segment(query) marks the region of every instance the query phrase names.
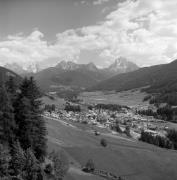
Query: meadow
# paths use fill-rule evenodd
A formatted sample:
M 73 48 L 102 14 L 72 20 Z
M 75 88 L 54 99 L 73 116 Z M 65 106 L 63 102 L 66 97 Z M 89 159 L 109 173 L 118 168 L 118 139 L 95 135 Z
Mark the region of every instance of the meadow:
M 92 104 L 104 103 L 107 104 L 117 104 L 124 105 L 132 107 L 137 106 L 147 106 L 148 104 L 148 102 L 143 102 L 143 98 L 147 95 L 146 93 L 142 92 L 139 90 L 131 90 L 129 91 L 117 92 L 113 91 L 109 91 L 101 92 L 103 91 L 89 92 L 84 92 L 80 94 L 79 98 L 82 99 L 87 104 L 91 103 Z
M 65 150 L 68 155 L 70 162 L 71 167 L 67 175 L 64 180 L 101 180 L 102 178 L 81 172 L 81 168 L 87 163 L 88 159 L 93 159 L 94 162 L 97 169 L 108 171 L 117 175 L 123 177 L 127 180 L 173 180 L 177 179 L 177 173 L 176 169 L 177 165 L 177 151 L 162 149 L 155 146 L 126 138 L 122 138 L 121 136 L 113 137 L 102 134 L 100 136 L 96 136 L 92 133 L 79 128 L 74 128 L 65 124 L 50 119 L 46 119 L 47 126 L 48 132 L 48 142 L 49 152 L 53 149 L 57 150 L 61 148 Z M 105 138 L 109 145 L 105 148 L 100 145 L 100 138 Z

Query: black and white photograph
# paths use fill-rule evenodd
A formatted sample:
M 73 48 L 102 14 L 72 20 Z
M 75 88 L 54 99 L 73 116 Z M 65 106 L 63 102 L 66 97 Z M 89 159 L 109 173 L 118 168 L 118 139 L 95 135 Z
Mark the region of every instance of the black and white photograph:
M 177 0 L 0 0 L 0 180 L 177 180 Z

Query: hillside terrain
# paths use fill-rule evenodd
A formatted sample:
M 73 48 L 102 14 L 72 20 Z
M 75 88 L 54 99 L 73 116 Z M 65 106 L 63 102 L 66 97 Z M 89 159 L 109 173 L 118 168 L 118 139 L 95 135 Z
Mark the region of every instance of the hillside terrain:
M 154 66 L 141 68 L 135 71 L 127 73 L 117 75 L 111 78 L 101 82 L 89 89 L 92 90 L 112 90 L 121 91 L 133 89 L 148 86 L 150 87 L 146 89 L 149 92 L 155 92 L 172 91 L 176 91 L 177 89 L 177 79 L 176 75 L 177 69 L 177 60 L 176 60 L 172 62 L 172 63 Z
M 60 149 L 61 147 L 67 152 L 70 159 L 70 169 L 67 175 L 64 180 L 84 180 L 82 179 L 96 180 L 101 178 L 90 175 L 82 173 L 80 170 L 85 164 L 89 159 L 93 159 L 95 164 L 96 168 L 110 172 L 123 177 L 127 180 L 168 180 L 177 179 L 176 166 L 177 166 L 176 161 L 173 160 L 177 158 L 177 154 L 175 151 L 162 149 L 148 144 L 131 140 L 127 138 L 122 138 L 121 136 L 113 137 L 109 137 L 104 133 L 97 137 L 92 133 L 88 131 L 83 131 L 79 129 L 50 119 L 46 119 L 48 131 L 48 144 L 49 150 L 54 149 Z M 106 138 L 108 143 L 108 147 L 104 148 L 100 146 L 100 140 L 102 137 Z M 74 168 L 78 171 L 73 171 Z

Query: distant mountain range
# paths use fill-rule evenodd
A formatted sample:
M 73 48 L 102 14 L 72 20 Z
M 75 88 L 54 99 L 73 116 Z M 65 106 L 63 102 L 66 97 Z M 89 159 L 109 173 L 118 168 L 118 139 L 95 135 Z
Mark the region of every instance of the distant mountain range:
M 168 64 L 166 64 L 154 66 L 149 67 L 141 68 L 135 71 L 127 73 L 117 75 L 113 77 L 103 81 L 97 84 L 91 88 L 88 89 L 91 90 L 112 90 L 121 91 L 148 86 L 147 91 L 152 92 L 174 91 L 176 91 L 177 93 L 177 60 L 174 61 Z
M 177 92 L 177 60 L 174 61 L 168 64 L 158 65 L 149 67 L 139 68 L 134 64 L 130 62 L 123 58 L 118 58 L 114 63 L 107 68 L 101 69 L 97 68 L 93 63 L 85 64 L 77 64 L 73 62 L 60 61 L 55 67 L 51 67 L 34 74 L 26 74 L 29 76 L 33 75 L 42 90 L 49 91 L 56 91 L 59 89 L 85 89 L 91 91 L 102 90 L 100 91 L 109 90 L 121 91 L 128 90 L 138 88 L 146 87 L 146 91 L 152 93 Z M 7 79 L 11 75 L 20 78 L 17 74 L 5 68 L 0 67 L 0 79 Z
M 52 90 L 54 91 L 58 89 L 65 88 L 77 88 L 84 89 L 94 85 L 117 74 L 124 73 L 136 70 L 138 69 L 138 66 L 135 64 L 126 60 L 126 59 L 121 57 L 117 59 L 114 63 L 107 68 L 101 69 L 97 68 L 94 63 L 84 64 L 79 64 L 69 61 L 62 61 L 55 66 L 56 67 L 51 67 L 38 72 L 38 73 L 33 74 L 34 77 L 39 84 L 42 89 L 45 90 Z

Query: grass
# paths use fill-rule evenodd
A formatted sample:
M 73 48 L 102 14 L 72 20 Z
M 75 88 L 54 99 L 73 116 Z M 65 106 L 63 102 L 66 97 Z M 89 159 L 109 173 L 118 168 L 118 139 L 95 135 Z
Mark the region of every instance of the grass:
M 103 135 L 99 136 L 95 136 L 95 135 L 80 129 L 74 128 L 68 126 L 52 120 L 46 120 L 47 124 L 49 140 L 48 143 L 49 150 L 63 148 L 68 154 L 70 161 L 74 167 L 81 168 L 89 159 L 93 159 L 97 168 L 103 170 L 111 172 L 119 176 L 122 176 L 126 178 L 126 180 L 173 180 L 177 179 L 177 173 L 176 169 L 177 165 L 177 151 L 162 149 L 158 147 L 148 144 L 142 142 L 134 141 L 127 139 L 108 137 Z M 102 180 L 95 176 L 90 176 L 81 174 L 71 171 L 64 180 Z M 105 148 L 100 145 L 100 138 L 105 138 L 109 145 Z
M 83 99 L 85 103 L 104 103 L 108 104 L 109 103 L 113 104 L 117 104 L 129 106 L 139 106 L 139 105 L 143 106 L 147 106 L 148 104 L 148 102 L 144 102 L 142 101 L 143 99 L 146 95 L 146 93 L 143 93 L 138 90 L 133 90 L 129 91 L 119 92 L 118 93 L 111 91 L 113 92 L 103 92 L 99 91 L 95 92 L 85 92 L 81 94 L 79 98 Z

